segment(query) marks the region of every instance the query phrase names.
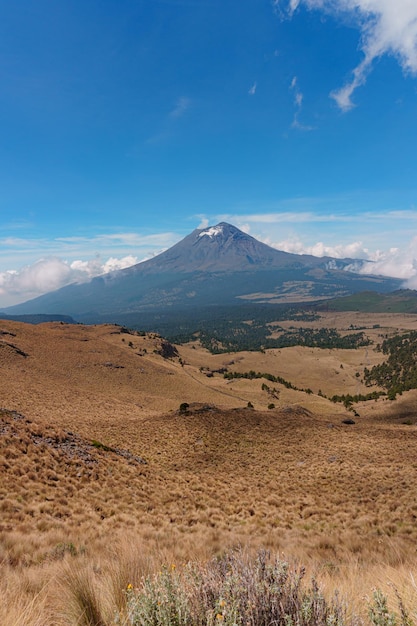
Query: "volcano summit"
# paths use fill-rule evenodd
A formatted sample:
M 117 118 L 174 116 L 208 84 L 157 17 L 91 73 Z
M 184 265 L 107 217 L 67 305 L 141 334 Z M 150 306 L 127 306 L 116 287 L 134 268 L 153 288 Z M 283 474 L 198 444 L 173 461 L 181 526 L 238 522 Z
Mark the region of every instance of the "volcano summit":
M 358 262 L 351 259 L 339 259 L 292 254 L 277 250 L 257 240 L 230 224 L 223 222 L 208 228 L 195 230 L 171 248 L 153 258 L 130 267 L 95 278 L 88 283 L 72 284 L 24 303 L 5 309 L 8 314 L 61 314 L 70 315 L 79 321 L 90 323 L 111 322 L 124 323 L 125 317 L 144 312 L 177 310 L 218 305 L 241 305 L 245 302 L 260 303 L 300 302 L 331 298 L 366 290 L 388 292 L 399 288 L 401 282 L 396 279 L 355 273 L 351 270 L 358 267 Z

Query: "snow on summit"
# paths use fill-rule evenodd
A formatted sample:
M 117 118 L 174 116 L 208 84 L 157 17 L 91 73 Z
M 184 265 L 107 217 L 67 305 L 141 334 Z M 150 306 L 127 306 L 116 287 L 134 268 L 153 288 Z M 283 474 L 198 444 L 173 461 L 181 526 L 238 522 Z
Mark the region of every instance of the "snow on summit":
M 218 235 L 223 233 L 223 229 L 222 226 L 218 225 L 218 226 L 211 227 L 198 234 L 199 237 L 208 236 L 211 238 Z

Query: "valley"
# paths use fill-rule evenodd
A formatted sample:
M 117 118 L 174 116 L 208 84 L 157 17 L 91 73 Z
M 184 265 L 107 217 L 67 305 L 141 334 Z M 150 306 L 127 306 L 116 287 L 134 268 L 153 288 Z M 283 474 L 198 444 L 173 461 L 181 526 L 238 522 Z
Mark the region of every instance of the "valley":
M 209 558 L 239 544 L 252 551 L 262 547 L 303 562 L 328 585 L 347 590 L 354 570 L 357 590 L 378 576 L 381 585 L 392 579 L 408 593 L 405 571 L 415 566 L 417 464 L 416 389 L 404 393 L 392 401 L 386 397 L 354 404 L 354 410 L 329 400 L 332 395 L 368 393 L 363 372 L 387 358 L 375 348 L 384 338 L 417 329 L 416 315 L 322 312 L 309 320 L 278 320 L 280 329 L 334 329 L 341 335 L 363 332 L 370 344 L 351 349 L 293 346 L 285 348 L 212 354 L 196 338 L 188 343 L 172 345 L 160 336 L 111 325 L 86 326 L 55 321 L 34 326 L 4 319 L 0 324 L 1 394 L 1 479 L 0 555 L 6 612 L 1 615 L 3 624 L 76 624 L 66 613 L 68 600 L 57 591 L 71 567 L 86 573 L 116 603 L 108 578 L 115 562 L 126 568 L 124 585 L 132 579 L 134 554 L 142 554 L 137 578 L 163 563 Z M 33 608 L 32 622 L 17 612 L 24 606 Z M 250 372 L 270 374 L 274 379 L 252 376 Z M 357 592 L 350 592 L 349 601 L 357 603 Z

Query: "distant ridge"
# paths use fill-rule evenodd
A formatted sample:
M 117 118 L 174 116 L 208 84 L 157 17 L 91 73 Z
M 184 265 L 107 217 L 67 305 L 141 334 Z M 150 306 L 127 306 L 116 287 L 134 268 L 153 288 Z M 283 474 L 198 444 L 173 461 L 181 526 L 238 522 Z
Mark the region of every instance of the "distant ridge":
M 49 322 L 62 322 L 68 324 L 76 324 L 77 322 L 71 317 L 66 315 L 52 314 L 33 314 L 13 315 L 9 315 L 0 311 L 0 319 L 23 322 L 33 324 L 37 324 Z
M 214 226 L 195 230 L 168 250 L 151 259 L 128 268 L 110 273 L 82 284 L 73 284 L 24 303 L 5 309 L 8 315 L 65 314 L 86 323 L 118 322 L 142 312 L 178 310 L 221 305 L 242 305 L 246 302 L 255 303 L 281 303 L 311 301 L 344 296 L 366 290 L 388 292 L 399 288 L 402 282 L 398 279 L 357 274 L 350 270 L 358 267 L 358 261 L 349 259 L 320 258 L 308 255 L 297 255 L 277 250 L 259 241 L 230 224 L 222 222 Z
M 326 308 L 329 310 L 342 311 L 355 311 L 375 313 L 417 313 L 417 291 L 406 289 L 391 292 L 393 293 L 382 294 L 370 291 L 361 292 L 326 302 Z

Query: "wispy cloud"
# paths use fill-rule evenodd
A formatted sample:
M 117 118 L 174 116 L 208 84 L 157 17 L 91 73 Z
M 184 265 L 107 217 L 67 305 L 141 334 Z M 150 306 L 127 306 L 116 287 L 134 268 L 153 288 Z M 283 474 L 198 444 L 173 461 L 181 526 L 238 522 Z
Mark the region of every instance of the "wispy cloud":
M 252 96 L 256 94 L 257 86 L 257 82 L 255 81 L 249 89 L 248 92 L 248 94 Z
M 348 13 L 353 16 L 361 33 L 361 49 L 363 53 L 363 59 L 352 71 L 352 76 L 343 87 L 335 90 L 330 94 L 342 111 L 349 111 L 354 105 L 352 97 L 357 88 L 365 84 L 372 67 L 374 61 L 383 55 L 390 54 L 396 57 L 404 72 L 413 74 L 417 74 L 417 2 L 413 0 L 274 0 L 273 5 L 276 11 L 284 12 L 291 17 L 302 4 L 309 9 L 319 10 L 336 16 Z
M 360 211 L 360 219 L 357 212 L 350 209 L 344 212 L 335 213 L 319 210 L 314 210 L 314 206 L 316 203 L 320 204 L 320 199 L 311 198 L 297 198 L 295 199 L 289 199 L 280 203 L 289 207 L 295 206 L 295 210 L 281 210 L 262 213 L 247 213 L 221 214 L 216 216 L 216 219 L 222 221 L 228 221 L 238 225 L 245 223 L 260 224 L 280 224 L 284 223 L 295 224 L 334 223 L 350 223 L 357 226 L 359 218 L 361 225 L 381 224 L 393 222 L 397 224 L 401 224 L 401 220 L 413 222 L 417 221 L 417 211 L 413 210 L 392 210 L 372 212 L 373 211 Z M 296 205 L 305 206 L 313 206 L 312 210 L 306 210 L 298 209 Z M 333 201 L 328 199 L 323 199 L 322 203 L 332 203 L 337 204 L 338 201 L 336 197 Z
M 234 215 L 226 214 L 219 216 L 220 221 L 228 221 L 239 225 L 244 223 L 275 224 L 285 223 L 296 224 L 302 224 L 318 222 L 326 223 L 331 222 L 351 222 L 357 219 L 355 216 L 347 214 L 322 214 L 306 211 L 283 211 L 281 212 L 275 212 L 267 213 Z
M 285 13 L 284 12 L 291 16 L 299 5 L 300 0 L 287 0 L 284 3 L 283 0 L 272 0 L 272 5 L 275 12 L 281 15 Z
M 146 144 L 151 145 L 157 145 L 166 141 L 173 137 L 178 121 L 186 115 L 192 105 L 192 100 L 188 97 L 184 96 L 180 96 L 175 102 L 171 109 L 160 122 L 160 128 L 146 140 Z
M 8 223 L 2 223 L 0 226 L 0 232 L 2 231 L 21 230 L 25 230 L 29 228 L 33 228 L 34 226 L 33 222 L 26 220 L 22 219 L 20 220 L 12 221 Z
M 151 257 L 174 244 L 181 238 L 181 234 L 170 232 L 144 234 L 132 232 L 120 232 L 95 235 L 91 237 L 79 236 L 56 237 L 52 239 L 42 238 L 32 238 L 6 237 L 0 238 L 0 271 L 3 284 L 12 285 L 18 280 L 12 276 L 28 276 L 28 268 L 35 267 L 39 270 L 49 267 L 50 259 L 59 259 L 63 277 L 65 277 L 64 267 L 75 269 L 85 268 L 79 278 L 95 275 L 118 268 L 120 264 L 124 266 L 127 262 L 131 264 Z M 5 306 L 4 298 L 0 298 L 0 306 Z M 42 264 L 37 266 L 38 261 L 42 259 Z M 56 287 L 53 280 L 51 289 Z M 49 260 L 45 266 L 45 260 Z M 70 281 L 75 277 L 71 276 Z
M 305 125 L 301 123 L 299 119 L 302 110 L 303 98 L 304 98 L 303 94 L 300 90 L 298 84 L 298 80 L 296 76 L 294 76 L 291 82 L 290 87 L 290 91 L 292 91 L 294 95 L 294 102 L 295 110 L 293 119 L 291 127 L 295 129 L 305 131 L 310 131 L 315 129 L 311 126 Z
M 171 111 L 169 115 L 172 118 L 179 118 L 183 116 L 191 106 L 191 99 L 182 95 L 176 102 L 174 107 Z
M 109 233 L 101 234 L 91 237 L 70 236 L 68 237 L 56 237 L 53 241 L 70 245 L 82 245 L 87 251 L 99 246 L 100 248 L 109 246 L 113 247 L 117 246 L 130 248 L 135 247 L 141 249 L 145 246 L 160 247 L 164 247 L 174 240 L 178 240 L 178 235 L 172 232 L 160 233 L 156 233 L 144 235 L 140 233 L 130 232 L 123 232 L 119 233 Z

